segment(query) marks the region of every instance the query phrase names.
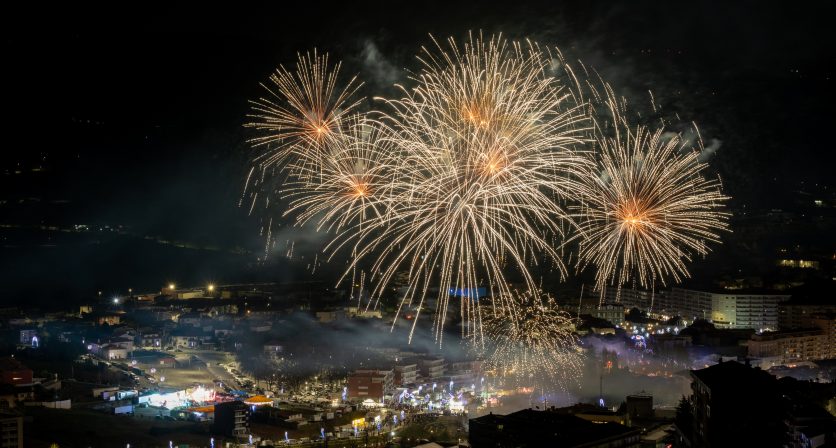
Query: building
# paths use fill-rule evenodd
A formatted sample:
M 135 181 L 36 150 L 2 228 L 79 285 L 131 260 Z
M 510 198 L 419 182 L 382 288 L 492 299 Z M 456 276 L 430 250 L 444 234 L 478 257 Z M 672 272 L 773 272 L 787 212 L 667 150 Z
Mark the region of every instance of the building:
M 790 365 L 800 362 L 827 359 L 832 350 L 828 343 L 828 337 L 822 330 L 814 329 L 810 330 L 789 330 L 763 333 L 753 335 L 748 343 L 748 356 L 761 359 L 760 368 L 768 368 L 780 365 Z
M 836 303 L 809 303 L 799 300 L 794 299 L 781 303 L 778 308 L 779 312 L 779 329 L 786 329 L 810 328 L 814 326 L 813 319 L 814 315 L 836 313 Z
M 99 353 L 102 358 L 109 360 L 118 360 L 127 358 L 128 350 L 125 348 L 118 345 L 112 344 L 108 344 L 103 346 L 102 346 Z
M 663 334 L 654 334 L 649 342 L 657 353 L 665 353 L 683 349 L 686 349 L 692 345 L 692 338 L 686 335 L 667 333 Z
M 653 291 L 632 288 L 608 286 L 605 291 L 604 299 L 605 303 L 620 304 L 626 309 L 636 308 L 645 311 L 651 310 L 654 306 L 655 297 Z M 616 324 L 619 322 L 612 322 Z
M 490 414 L 469 420 L 469 443 L 473 448 L 518 447 L 522 448 L 550 446 L 559 447 L 610 448 L 636 448 L 640 447 L 641 430 L 629 428 L 620 424 L 611 422 L 597 423 L 585 420 L 574 415 L 547 410 L 543 411 L 527 409 L 506 415 Z
M 394 376 L 393 381 L 394 385 L 399 387 L 405 385 L 417 383 L 418 373 L 418 365 L 415 363 L 401 363 L 394 366 Z
M 433 357 L 429 358 L 418 359 L 418 363 L 419 371 L 420 375 L 430 381 L 438 379 L 445 375 L 445 366 L 444 359 L 440 357 Z
M 792 448 L 810 448 L 827 447 L 832 446 L 833 436 L 836 429 L 834 426 L 834 417 L 825 410 L 819 407 L 811 406 L 799 406 L 795 409 L 793 409 L 786 421 L 788 426 L 788 436 L 784 446 Z
M 394 374 L 392 370 L 375 370 L 368 369 L 364 370 L 357 370 L 348 375 L 347 397 L 350 399 L 371 399 L 375 401 L 383 400 L 386 395 L 392 393 L 394 386 Z
M 732 361 L 726 361 L 704 369 L 691 371 L 693 393 L 689 399 L 680 402 L 676 414 L 677 446 L 704 447 L 732 446 L 783 447 L 801 448 L 832 446 L 836 440 L 836 418 L 825 409 L 836 393 L 833 384 L 802 381 L 786 378 L 779 380 L 765 371 Z
M 709 292 L 691 290 L 680 288 L 673 288 L 663 297 L 659 297 L 655 306 L 656 310 L 661 313 L 671 316 L 679 316 L 689 321 L 699 318 L 707 320 L 711 319 L 712 303 L 712 294 Z
M 0 413 L 0 448 L 23 448 L 23 417 L 19 415 L 13 414 Z
M 10 384 L 15 386 L 33 384 L 33 371 L 21 363 L 16 359 L 12 357 L 6 357 L 4 358 L 0 358 L 0 383 L 5 384 Z
M 481 387 L 483 383 L 482 378 L 482 366 L 483 362 L 480 360 L 470 360 L 466 361 L 452 362 L 445 365 L 445 375 L 443 379 L 445 383 L 451 382 L 457 388 L 467 388 L 474 392 L 477 386 Z
M 821 313 L 813 315 L 811 319 L 812 325 L 822 331 L 826 338 L 825 346 L 825 355 L 823 359 L 836 359 L 836 313 L 833 312 L 829 313 Z
M 626 409 L 628 416 L 632 419 L 649 419 L 654 417 L 653 401 L 653 397 L 648 394 L 640 393 L 642 394 L 628 395 L 626 398 Z
M 627 424 L 627 417 L 625 413 L 612 410 L 595 404 L 583 403 L 577 403 L 573 405 L 559 408 L 548 408 L 549 412 L 568 415 L 572 415 L 585 420 L 595 423 L 606 423 L 611 422 L 623 425 Z
M 609 302 L 599 306 L 596 304 L 583 306 L 580 310 L 580 314 L 589 315 L 596 318 L 605 320 L 615 325 L 621 325 L 624 323 L 625 313 L 625 305 L 618 303 Z
M 124 336 L 115 337 L 108 340 L 109 344 L 118 346 L 125 349 L 128 353 L 134 350 L 134 337 L 127 335 L 122 335 Z
M 762 370 L 732 361 L 725 361 L 704 369 L 691 371 L 692 383 L 692 394 L 689 400 L 691 414 L 690 418 L 682 418 L 678 416 L 677 425 L 680 432 L 689 442 L 688 446 L 700 447 L 753 446 L 776 446 L 776 441 L 782 441 L 787 432 L 784 417 L 785 404 L 777 385 L 776 378 Z
M 199 347 L 200 343 L 200 338 L 196 335 L 192 335 L 181 334 L 177 335 L 171 335 L 171 343 L 174 347 L 181 348 L 186 348 L 193 349 Z
M 795 259 L 779 259 L 776 263 L 777 266 L 790 268 L 811 269 L 817 270 L 820 269 L 820 262 L 815 260 Z
M 220 403 L 214 405 L 214 416 L 213 431 L 215 434 L 242 439 L 246 437 L 250 434 L 250 406 L 238 400 Z
M 672 288 L 671 292 L 658 296 L 656 309 L 662 314 L 680 316 L 689 321 L 699 318 L 709 320 L 718 328 L 769 330 L 778 330 L 778 305 L 791 297 L 787 295 L 740 291 L 728 291 L 710 292 L 680 288 Z
M 19 336 L 19 345 L 27 347 L 39 347 L 39 340 L 37 330 L 33 329 L 24 329 L 20 331 Z
M 137 339 L 140 347 L 152 349 L 160 349 L 162 345 L 162 337 L 159 332 L 153 331 L 148 331 L 140 334 Z

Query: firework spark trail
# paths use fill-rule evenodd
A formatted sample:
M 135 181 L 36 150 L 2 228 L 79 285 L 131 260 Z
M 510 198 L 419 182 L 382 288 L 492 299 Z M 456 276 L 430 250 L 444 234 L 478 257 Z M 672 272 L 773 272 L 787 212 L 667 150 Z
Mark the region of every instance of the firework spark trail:
M 565 391 L 570 382 L 579 378 L 583 359 L 583 355 L 574 332 L 574 323 L 568 314 L 557 310 L 554 300 L 550 296 L 540 293 L 525 292 L 521 293 L 515 292 L 508 302 L 513 306 L 486 311 L 483 320 L 486 347 L 483 352 L 487 354 L 486 363 L 489 369 L 493 370 L 501 377 L 509 378 L 521 385 L 537 387 L 545 391 L 555 388 Z
M 360 100 L 351 100 L 362 84 L 351 78 L 341 89 L 337 89 L 341 63 L 331 66 L 328 62 L 328 54 L 320 55 L 314 50 L 313 54 L 299 55 L 295 72 L 280 66 L 270 78 L 270 85 L 261 84 L 267 94 L 259 99 L 251 101 L 252 110 L 248 126 L 256 129 L 259 135 L 249 140 L 255 147 L 266 146 L 265 152 L 253 160 L 264 167 L 283 164 L 295 154 L 301 151 L 310 158 L 310 151 L 318 150 L 324 140 L 340 130 L 342 119 L 348 116 L 360 104 Z
M 460 305 L 464 322 L 477 318 L 477 287 L 486 286 L 491 297 L 506 297 L 511 294 L 504 273 L 508 265 L 516 269 L 531 288 L 536 285 L 527 268 L 541 253 L 555 261 L 563 275 L 566 271 L 548 236 L 562 233 L 561 223 L 573 221 L 560 202 L 579 193 L 584 186 L 576 179 L 588 170 L 587 159 L 578 152 L 589 126 L 583 107 L 549 74 L 551 56 L 532 43 L 509 43 L 500 36 L 487 40 L 472 36 L 461 49 L 452 38 L 446 47 L 437 41 L 435 50 L 424 50 L 421 71 L 412 77 L 416 86 L 403 89 L 403 99 L 385 101 L 391 110 L 381 119 L 395 131 L 393 138 L 401 164 L 394 179 L 385 215 L 363 229 L 355 227 L 337 237 L 341 244 L 353 239 L 357 255 L 354 259 L 374 258 L 371 271 L 375 277 L 377 297 L 400 269 L 408 270 L 407 292 L 398 310 L 414 305 L 420 315 L 431 286 L 438 285 L 434 326 L 439 344 L 452 290 L 466 291 Z
M 594 154 L 600 175 L 589 177 L 582 212 L 578 267 L 594 265 L 596 270 L 596 287 L 602 291 L 609 284 L 621 285 L 636 280 L 643 288 L 652 287 L 657 280 L 664 285 L 669 279 L 678 282 L 689 275 L 686 263 L 695 255 L 706 255 L 710 250 L 708 243 L 719 243 L 719 233 L 728 229 L 728 213 L 724 211 L 724 203 L 729 198 L 722 194 L 720 180 L 703 177 L 707 165 L 699 161 L 701 140 L 694 149 L 680 134 L 666 134 L 664 127 L 653 129 L 638 125 L 630 125 L 627 119 L 625 103 L 616 99 L 607 85 L 604 100 L 606 113 L 597 120 L 595 130 L 597 150 Z
M 569 241 L 579 241 L 579 251 L 568 255 L 579 270 L 594 264 L 599 290 L 609 282 L 681 280 L 691 256 L 708 252 L 706 242 L 718 241 L 718 231 L 727 228 L 719 182 L 702 178 L 703 165 L 681 136 L 667 137 L 663 123 L 656 131 L 628 124 L 626 104 L 616 100 L 608 84 L 600 94 L 585 66 L 575 72 L 558 51 L 542 50 L 535 42 L 509 42 L 501 36 L 486 38 L 471 35 L 461 46 L 453 38 L 422 50 L 420 70 L 413 74 L 400 99 L 381 99 L 386 113 L 356 114 L 358 103 L 351 98 L 360 86 L 354 78 L 338 89 L 339 64 L 330 67 L 326 56 L 300 55 L 296 73 L 280 68 L 271 78 L 268 97 L 254 101 L 250 126 L 261 133 L 250 142 L 266 149 L 255 158 L 247 179 L 254 187 L 253 206 L 261 189 L 265 204 L 279 191 L 296 226 L 311 223 L 318 230 L 335 235 L 325 247 L 328 260 L 350 253 L 341 281 L 351 278 L 352 293 L 360 275 L 358 301 L 364 290 L 376 302 L 399 274 L 405 272 L 406 288 L 395 318 L 411 306 L 416 310 L 410 340 L 420 315 L 435 298 L 433 327 L 440 345 L 453 291 L 461 292 L 460 309 L 463 337 L 482 337 L 482 316 L 517 316 L 520 308 L 505 275 L 517 272 L 529 292 L 538 289 L 530 270 L 546 258 L 563 277 L 567 272 L 562 259 Z M 480 306 L 479 286 L 484 287 L 492 305 Z
M 380 220 L 385 211 L 395 171 L 399 162 L 395 162 L 392 139 L 386 137 L 391 131 L 385 126 L 360 113 L 342 120 L 341 124 L 318 142 L 315 150 L 295 152 L 293 161 L 287 164 L 286 176 L 281 195 L 289 202 L 283 216 L 291 216 L 298 227 L 313 222 L 316 231 L 339 232 L 345 227 L 357 226 L 360 231 L 369 220 Z M 365 290 L 366 272 L 360 268 L 359 278 L 356 266 L 351 266 L 346 272 L 351 271 L 351 294 L 353 298 L 355 286 L 359 288 L 357 294 L 359 311 Z M 356 249 L 352 249 L 350 259 L 356 259 Z M 372 303 L 371 299 L 366 306 L 367 311 Z
M 248 141 L 259 152 L 251 159 L 251 167 L 246 179 L 243 197 L 249 196 L 251 214 L 261 197 L 264 208 L 268 210 L 270 198 L 281 188 L 281 183 L 288 178 L 290 166 L 299 170 L 302 161 L 318 165 L 324 155 L 324 143 L 342 131 L 342 123 L 361 102 L 351 98 L 362 85 L 354 77 L 343 84 L 339 83 L 340 64 L 329 65 L 328 54 L 320 55 L 314 49 L 313 53 L 300 54 L 293 72 L 280 65 L 267 84 L 261 84 L 266 95 L 250 102 L 252 111 L 245 126 L 255 129 L 256 135 Z
M 282 196 L 290 201 L 284 215 L 293 216 L 297 225 L 303 225 L 313 220 L 317 231 L 337 232 L 345 226 L 356 223 L 361 226 L 367 219 L 378 218 L 384 213 L 387 190 L 391 188 L 396 167 L 393 157 L 394 151 L 390 139 L 384 138 L 387 128 L 361 115 L 357 115 L 347 120 L 347 124 L 322 141 L 320 151 L 298 154 L 295 161 L 288 165 L 289 175 L 285 183 Z

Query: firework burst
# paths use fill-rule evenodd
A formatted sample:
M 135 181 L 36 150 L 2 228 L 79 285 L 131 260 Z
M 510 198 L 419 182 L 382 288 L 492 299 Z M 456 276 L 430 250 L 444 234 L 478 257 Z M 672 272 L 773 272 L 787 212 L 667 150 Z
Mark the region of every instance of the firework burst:
M 361 85 L 354 77 L 340 85 L 340 64 L 329 65 L 328 55 L 319 55 L 314 49 L 313 53 L 299 54 L 294 72 L 280 66 L 266 84 L 262 84 L 265 95 L 251 102 L 251 112 L 246 127 L 255 129 L 256 135 L 249 140 L 250 144 L 260 151 L 251 159 L 251 167 L 245 180 L 244 199 L 248 194 L 251 214 L 260 202 L 267 211 L 276 205 L 284 193 L 294 197 L 297 203 L 303 200 L 302 196 L 292 192 L 302 186 L 306 179 L 312 179 L 311 172 L 320 170 L 329 156 L 339 153 L 336 149 L 356 135 L 345 130 L 346 121 L 356 124 L 359 120 L 349 120 L 360 101 L 352 98 Z M 271 215 L 262 230 L 266 237 L 265 258 L 271 245 L 273 220 Z M 332 164 L 323 169 L 333 174 L 337 168 Z M 313 215 L 304 214 L 303 223 Z M 317 189 L 322 193 L 328 187 Z M 352 145 L 348 153 L 355 152 Z
M 581 267 L 591 264 L 595 266 L 597 287 L 602 290 L 608 284 L 624 284 L 635 280 L 643 287 L 652 287 L 657 280 L 663 284 L 670 279 L 676 282 L 689 275 L 686 264 L 695 255 L 705 255 L 711 250 L 707 243 L 720 242 L 719 233 L 728 229 L 728 214 L 724 210 L 724 203 L 728 198 L 722 194 L 719 180 L 705 177 L 706 164 L 700 161 L 701 140 L 697 138 L 696 148 L 679 134 L 666 133 L 663 127 L 653 130 L 643 126 L 630 126 L 624 116 L 624 103 L 615 100 L 610 93 L 607 105 L 610 124 L 596 126 L 596 141 L 598 148 L 595 154 L 599 175 L 589 176 L 581 222 L 582 235 L 579 257 Z
M 330 259 L 349 252 L 342 281 L 350 277 L 354 288 L 359 270 L 361 294 L 376 300 L 395 283 L 405 283 L 396 318 L 406 310 L 415 315 L 410 341 L 421 313 L 431 312 L 439 345 L 449 311 L 459 307 L 463 336 L 482 340 L 482 317 L 512 319 L 506 331 L 532 332 L 525 320 L 542 321 L 550 328 L 542 343 L 514 336 L 516 343 L 544 347 L 572 340 L 562 331 L 566 317 L 556 318 L 542 299 L 521 299 L 508 282 L 509 274 L 517 276 L 524 290 L 537 291 L 533 266 L 546 263 L 561 276 L 567 275 L 561 253 L 567 241 L 578 241 L 578 269 L 594 265 L 599 289 L 610 283 L 676 281 L 688 275 L 686 265 L 693 255 L 705 254 L 728 226 L 719 181 L 706 179 L 697 153 L 684 137 L 627 123 L 624 103 L 616 101 L 608 85 L 603 101 L 582 74 L 579 78 L 562 57 L 531 42 L 511 42 L 501 37 L 470 36 L 462 45 L 451 39 L 424 50 L 418 58 L 421 65 L 398 99 L 380 99 L 385 112 L 357 113 L 359 102 L 352 99 L 360 85 L 354 78 L 341 86 L 338 81 L 340 66 L 315 53 L 300 56 L 294 72 L 280 67 L 264 87 L 268 95 L 252 102 L 249 126 L 259 133 L 249 141 L 263 151 L 256 156 L 246 184 L 254 184 L 253 206 L 260 191 L 266 190 L 266 203 L 277 193 L 289 206 L 282 212 L 298 225 L 309 223 L 334 237 L 324 248 Z M 573 360 L 569 348 L 555 353 Z M 546 355 L 525 351 L 527 360 Z M 547 365 L 547 360 L 535 360 L 532 365 Z
M 499 308 L 494 312 L 486 312 L 483 319 L 488 367 L 501 377 L 512 379 L 521 385 L 538 387 L 544 390 L 555 388 L 565 391 L 572 380 L 579 378 L 583 357 L 574 328 L 574 323 L 567 313 L 558 311 L 552 297 L 543 294 L 527 292 L 515 294 L 509 301 L 515 305 L 511 308 Z
M 303 225 L 312 220 L 316 221 L 316 230 L 337 231 L 354 223 L 361 227 L 370 219 L 378 220 L 383 216 L 386 200 L 396 168 L 392 140 L 386 137 L 387 128 L 358 114 L 350 119 L 345 127 L 321 142 L 321 150 L 314 153 L 301 153 L 288 167 L 289 175 L 286 183 L 284 196 L 290 203 L 284 215 L 295 215 L 296 225 Z
M 386 102 L 392 111 L 380 119 L 394 130 L 392 137 L 400 162 L 392 187 L 384 219 L 362 229 L 355 228 L 337 239 L 355 239 L 356 260 L 372 257 L 378 296 L 399 270 L 408 272 L 408 288 L 398 313 L 409 306 L 421 313 L 433 289 L 435 302 L 434 328 L 440 344 L 452 290 L 464 292 L 459 303 L 464 335 L 478 330 L 478 289 L 483 286 L 491 297 L 509 297 L 511 292 L 504 275 L 508 268 L 518 271 L 526 285 L 535 287 L 527 265 L 536 262 L 541 255 L 554 261 L 562 275 L 566 271 L 549 238 L 562 234 L 561 225 L 573 220 L 561 201 L 579 194 L 583 186 L 577 179 L 587 168 L 587 159 L 578 152 L 589 124 L 582 107 L 550 73 L 551 57 L 532 43 L 510 43 L 500 36 L 487 40 L 471 37 L 461 49 L 452 38 L 446 46 L 437 42 L 435 51 L 423 50 L 422 70 L 413 77 L 416 86 L 404 90 L 404 98 Z M 495 306 L 504 306 L 498 298 Z
M 361 102 L 352 98 L 361 85 L 354 76 L 340 88 L 339 81 L 340 63 L 330 66 L 327 55 L 318 55 L 316 51 L 299 56 L 295 71 L 290 71 L 281 65 L 271 77 L 268 84 L 261 84 L 266 94 L 259 99 L 251 101 L 252 112 L 248 116 L 250 120 L 246 126 L 257 129 L 258 135 L 249 140 L 253 146 L 267 148 L 253 160 L 262 167 L 281 165 L 299 155 L 312 160 L 311 153 L 324 149 L 325 141 L 342 131 L 342 122 Z

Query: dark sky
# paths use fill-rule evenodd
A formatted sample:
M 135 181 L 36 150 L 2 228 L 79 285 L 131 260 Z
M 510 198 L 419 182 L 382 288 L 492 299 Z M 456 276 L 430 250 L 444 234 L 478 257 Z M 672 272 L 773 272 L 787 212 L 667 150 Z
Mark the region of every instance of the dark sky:
M 237 206 L 248 152 L 243 124 L 248 100 L 260 94 L 258 85 L 279 64 L 293 64 L 296 52 L 318 48 L 343 61 L 346 72 L 357 73 L 366 81 L 365 95 L 387 94 L 392 81 L 406 82 L 403 69 L 417 67 L 413 57 L 429 40 L 427 35 L 464 37 L 468 30 L 500 31 L 513 38 L 530 37 L 546 45 L 558 45 L 569 57 L 590 64 L 633 102 L 646 102 L 648 89 L 666 109 L 698 124 L 706 141 L 720 144 L 710 164 L 722 177 L 735 208 L 790 208 L 798 191 L 833 199 L 835 158 L 833 149 L 834 29 L 826 2 L 627 2 L 545 2 L 543 7 L 522 2 L 450 4 L 419 2 L 342 2 L 337 6 L 298 1 L 216 7 L 197 3 L 172 5 L 141 2 L 119 7 L 40 6 L 5 11 L 2 17 L 4 140 L 0 169 L 0 224 L 29 225 L 111 224 L 127 226 L 135 235 L 153 235 L 226 250 L 238 247 L 256 254 L 264 247 L 257 220 Z M 112 282 L 91 271 L 128 263 L 123 245 L 85 252 L 69 262 L 73 250 L 54 256 L 43 256 L 43 247 L 58 237 L 6 231 L 1 267 L 7 271 L 3 279 L 27 287 L 50 259 L 50 271 L 87 279 L 74 290 L 85 291 L 103 284 L 112 289 L 132 280 L 128 274 Z M 241 260 L 212 264 L 198 256 L 192 271 L 158 253 L 150 257 L 190 281 L 235 276 L 223 270 Z M 132 260 L 127 266 L 143 271 L 143 262 Z M 159 276 L 158 270 L 150 269 L 147 276 Z

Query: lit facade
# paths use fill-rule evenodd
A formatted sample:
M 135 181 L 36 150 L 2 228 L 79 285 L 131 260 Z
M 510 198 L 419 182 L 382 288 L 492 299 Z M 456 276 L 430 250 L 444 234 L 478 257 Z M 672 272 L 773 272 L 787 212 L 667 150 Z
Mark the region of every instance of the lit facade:
M 658 311 L 670 315 L 677 315 L 689 320 L 700 318 L 712 321 L 717 328 L 768 330 L 776 330 L 778 326 L 778 307 L 780 303 L 789 299 L 790 295 L 768 294 L 745 294 L 733 292 L 714 293 L 680 288 L 674 288 L 667 294 L 658 296 Z
M 396 365 L 394 368 L 394 386 L 401 386 L 410 384 L 414 384 L 417 382 L 418 372 L 418 364 L 412 363 Z
M 348 376 L 347 396 L 351 399 L 371 399 L 377 401 L 383 399 L 385 395 L 391 394 L 394 388 L 394 375 L 392 370 L 356 370 Z
M 828 337 L 820 330 L 795 330 L 791 331 L 769 332 L 753 335 L 748 344 L 748 352 L 750 357 L 763 359 L 762 368 L 767 368 L 777 365 L 791 365 L 799 362 L 826 359 L 829 355 L 831 350 L 828 343 Z

